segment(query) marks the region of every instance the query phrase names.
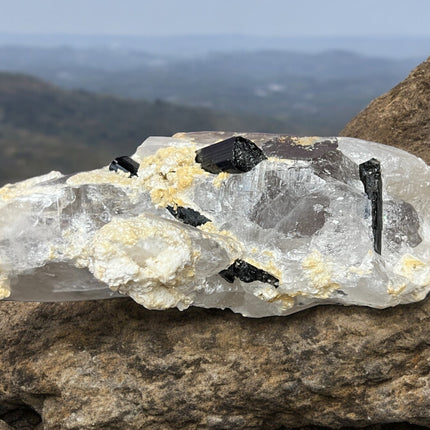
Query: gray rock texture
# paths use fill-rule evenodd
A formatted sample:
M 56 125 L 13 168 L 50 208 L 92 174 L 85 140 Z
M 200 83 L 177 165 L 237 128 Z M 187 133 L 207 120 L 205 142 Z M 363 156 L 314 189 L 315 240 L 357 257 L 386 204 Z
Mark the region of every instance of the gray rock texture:
M 387 93 L 374 100 L 348 124 L 338 135 L 364 139 L 392 145 L 411 152 L 420 157 L 430 165 L 430 57 L 413 70 L 407 78 Z
M 159 311 L 148 311 L 128 298 L 114 300 L 48 304 L 0 302 L 0 429 L 62 429 L 75 430 L 98 429 L 281 429 L 318 426 L 334 428 L 370 427 L 374 429 L 430 427 L 430 301 L 382 310 L 359 307 L 321 306 L 286 317 L 248 319 L 230 312 L 198 309 Z M 428 60 L 390 93 L 377 100 L 346 128 L 343 134 L 398 145 L 428 159 L 429 104 L 424 95 L 430 92 L 429 80 L 430 64 Z

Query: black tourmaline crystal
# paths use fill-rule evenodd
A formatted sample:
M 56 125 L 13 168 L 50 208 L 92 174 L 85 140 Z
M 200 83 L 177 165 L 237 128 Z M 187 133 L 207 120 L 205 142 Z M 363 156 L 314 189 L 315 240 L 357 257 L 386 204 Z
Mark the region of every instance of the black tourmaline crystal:
M 171 206 L 167 206 L 167 208 L 172 215 L 177 219 L 187 224 L 191 225 L 195 227 L 202 225 L 210 221 L 207 217 L 192 209 L 179 206 L 175 208 Z
M 224 270 L 219 273 L 227 282 L 233 283 L 235 278 L 239 278 L 242 282 L 249 283 L 254 281 L 258 281 L 268 283 L 276 287 L 280 286 L 279 285 L 279 280 L 274 276 L 265 271 L 254 266 L 242 260 L 237 259 L 234 263 Z
M 382 245 L 383 213 L 382 190 L 382 183 L 380 162 L 373 158 L 359 165 L 359 171 L 360 179 L 363 183 L 365 192 L 371 201 L 372 219 L 372 226 L 374 241 L 374 251 L 381 255 Z
M 254 168 L 259 163 L 267 158 L 259 147 L 252 141 L 241 136 L 235 136 L 225 140 L 203 148 L 196 151 L 196 162 L 200 163 L 202 168 L 208 172 L 217 174 L 221 172 L 236 173 L 240 173 L 247 172 Z
M 130 173 L 130 177 L 134 176 L 138 176 L 137 174 L 140 164 L 135 161 L 128 156 L 122 156 L 114 159 L 111 163 L 108 170 L 115 171 L 121 170 L 125 172 Z

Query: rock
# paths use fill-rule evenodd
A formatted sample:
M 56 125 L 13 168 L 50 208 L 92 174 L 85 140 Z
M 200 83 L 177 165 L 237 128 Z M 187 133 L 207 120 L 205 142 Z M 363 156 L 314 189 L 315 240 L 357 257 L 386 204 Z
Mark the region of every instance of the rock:
M 349 136 L 383 143 L 395 146 L 408 151 L 422 158 L 430 165 L 430 58 L 413 70 L 407 78 L 387 93 L 372 101 L 367 107 L 348 123 L 346 127 L 340 132 L 340 136 Z
M 14 429 L 5 422 L 6 421 L 1 420 L 0 421 L 0 430 L 12 430 Z
M 169 137 L 150 137 L 140 146 L 132 157 L 117 157 L 109 167 L 67 176 L 55 172 L 0 188 L 0 260 L 0 275 L 5 296 L 12 300 L 60 301 L 129 296 L 148 309 L 186 308 L 192 305 L 208 308 L 229 308 L 248 317 L 287 315 L 318 304 L 332 303 L 365 305 L 380 308 L 422 300 L 430 289 L 430 216 L 427 203 L 430 199 L 430 168 L 417 157 L 389 146 L 351 138 L 306 138 L 253 133 L 254 140 L 226 133 L 219 139 L 221 133 L 201 132 Z
M 1 404 L 0 409 L 0 414 L 2 419 L 0 421 L 0 430 L 12 430 L 16 429 L 23 430 L 39 430 L 43 429 L 43 425 L 41 417 L 34 409 L 27 405 L 23 405 L 20 401 L 18 404 L 11 403 L 5 407 Z
M 382 310 L 358 307 L 320 306 L 286 317 L 251 319 L 226 311 L 193 308 L 186 310 L 148 311 L 129 299 L 48 304 L 0 303 L 0 328 L 2 336 L 0 394 L 3 415 L 19 405 L 42 415 L 45 429 L 198 429 L 276 429 L 315 425 L 337 428 L 385 423 L 407 422 L 430 426 L 429 366 L 430 356 L 428 345 L 430 321 L 430 305 L 429 301 Z

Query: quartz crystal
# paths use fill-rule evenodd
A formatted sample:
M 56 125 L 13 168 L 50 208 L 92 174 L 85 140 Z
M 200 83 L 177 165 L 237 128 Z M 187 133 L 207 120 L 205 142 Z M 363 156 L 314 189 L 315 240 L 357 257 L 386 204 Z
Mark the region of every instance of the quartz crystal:
M 0 297 L 8 300 L 51 301 L 98 299 L 129 296 L 148 309 L 186 308 L 192 305 L 208 308 L 228 308 L 250 317 L 285 315 L 319 304 L 363 305 L 380 308 L 423 300 L 430 289 L 430 169 L 421 159 L 396 148 L 352 138 L 297 137 L 252 133 L 202 132 L 177 134 L 173 137 L 149 137 L 132 156 L 118 157 L 104 168 L 67 176 L 54 172 L 0 188 Z

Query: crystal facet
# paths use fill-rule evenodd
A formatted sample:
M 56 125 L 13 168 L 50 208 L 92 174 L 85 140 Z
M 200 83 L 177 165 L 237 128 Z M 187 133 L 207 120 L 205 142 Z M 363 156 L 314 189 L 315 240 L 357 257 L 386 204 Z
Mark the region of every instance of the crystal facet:
M 373 158 L 372 159 L 359 165 L 360 178 L 364 185 L 364 189 L 371 202 L 372 220 L 372 226 L 374 241 L 374 248 L 376 253 L 381 254 L 382 240 L 383 218 L 382 187 L 382 183 L 380 162 Z
M 196 154 L 196 162 L 201 164 L 203 169 L 211 173 L 218 173 L 222 172 L 235 173 L 241 173 L 249 171 L 266 158 L 261 149 L 252 141 L 241 136 L 236 136 L 203 148 L 198 150 Z
M 114 159 L 111 163 L 109 167 L 109 170 L 116 171 L 121 170 L 121 171 L 130 173 L 130 177 L 135 176 L 137 176 L 137 172 L 139 168 L 139 164 L 128 156 L 122 156 Z
M 220 275 L 228 282 L 233 283 L 236 277 L 243 282 L 249 283 L 254 281 L 258 281 L 270 284 L 276 287 L 280 286 L 279 285 L 279 280 L 265 271 L 258 268 L 242 260 L 238 259 L 230 266 L 226 269 L 220 272 Z
M 114 166 L 67 176 L 55 172 L 0 188 L 0 296 L 12 300 L 45 301 L 80 300 L 128 296 L 149 309 L 184 308 L 191 306 L 228 308 L 247 316 L 286 315 L 319 304 L 365 305 L 380 308 L 422 300 L 430 289 L 430 169 L 422 160 L 396 148 L 352 138 L 297 137 L 249 133 L 238 136 L 222 132 L 202 132 L 147 139 L 125 165 L 120 156 Z
M 211 221 L 208 218 L 202 215 L 197 211 L 190 208 L 186 208 L 179 206 L 175 208 L 171 206 L 167 206 L 168 211 L 177 219 L 187 224 L 197 227 Z

